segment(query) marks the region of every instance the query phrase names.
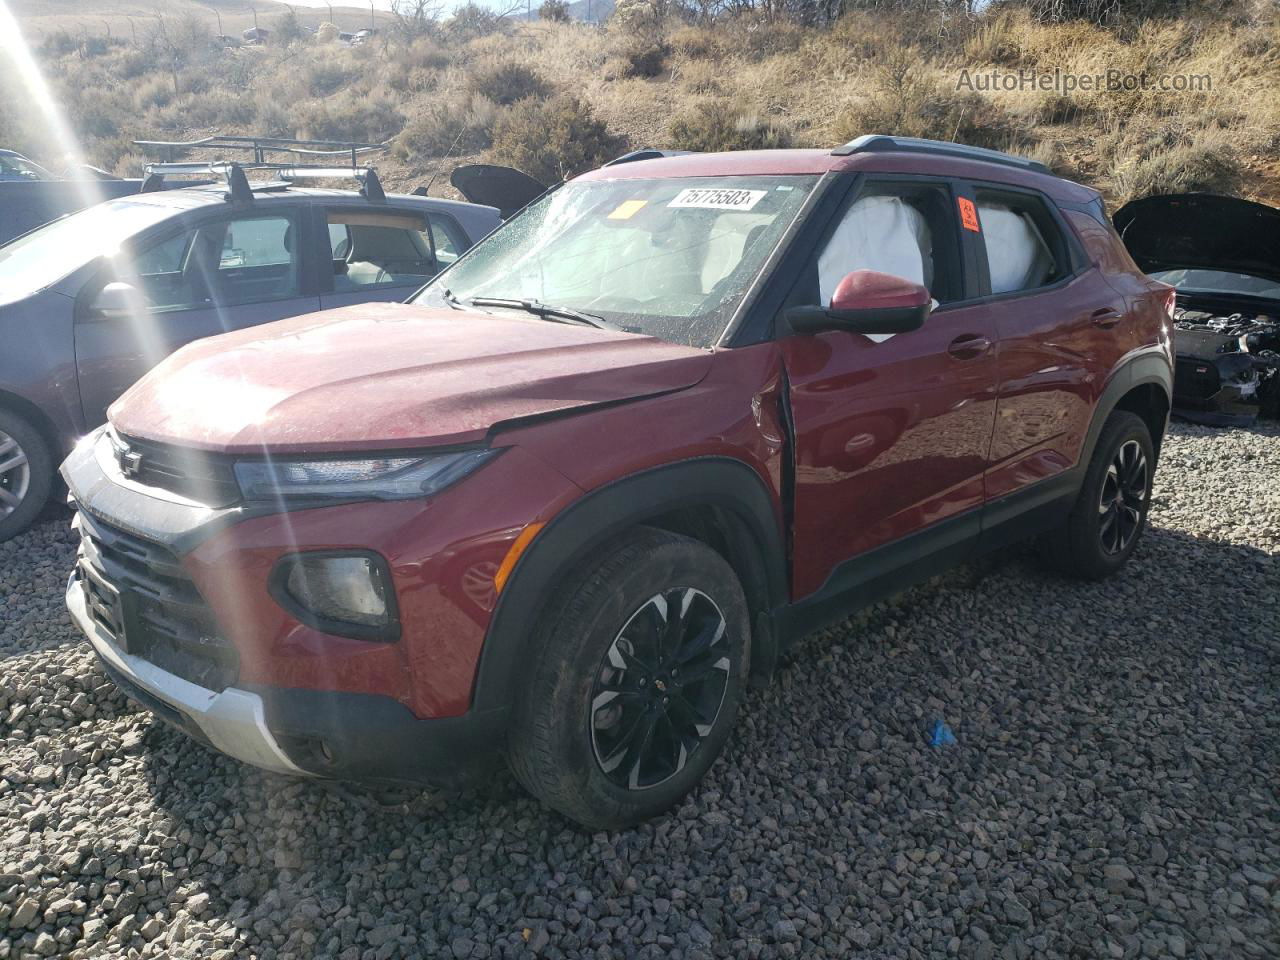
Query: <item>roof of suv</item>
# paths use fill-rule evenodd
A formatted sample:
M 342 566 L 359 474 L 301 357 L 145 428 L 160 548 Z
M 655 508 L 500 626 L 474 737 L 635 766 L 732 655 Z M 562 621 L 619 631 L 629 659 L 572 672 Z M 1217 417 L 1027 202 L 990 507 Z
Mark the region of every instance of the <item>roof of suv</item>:
M 840 155 L 821 149 L 789 149 L 683 154 L 604 167 L 582 175 L 579 180 L 633 179 L 765 175 L 810 175 L 849 171 L 918 174 L 955 177 L 1038 189 L 1059 202 L 1088 203 L 1100 195 L 1091 188 L 1027 167 L 1018 167 L 985 159 L 930 152 L 881 150 Z

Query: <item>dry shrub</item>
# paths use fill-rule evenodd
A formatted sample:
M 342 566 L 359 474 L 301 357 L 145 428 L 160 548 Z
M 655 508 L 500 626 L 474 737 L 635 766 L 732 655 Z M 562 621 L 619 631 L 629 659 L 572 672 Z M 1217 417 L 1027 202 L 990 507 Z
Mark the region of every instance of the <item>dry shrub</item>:
M 604 69 L 605 79 L 612 80 L 635 78 L 651 78 L 659 76 L 664 72 L 670 49 L 664 41 L 652 38 L 642 33 L 621 35 L 611 46 L 611 52 Z
M 438 87 L 440 74 L 450 66 L 452 61 L 450 55 L 432 38 L 423 36 L 404 46 L 386 48 L 387 61 L 382 68 L 383 81 L 392 89 L 402 93 L 410 94 L 431 91 Z
M 297 105 L 294 111 L 296 125 L 301 135 L 309 139 L 346 140 L 381 143 L 394 137 L 404 128 L 405 118 L 397 101 L 385 93 L 365 94 L 347 91 L 338 95 Z
M 588 105 L 573 95 L 561 94 L 547 100 L 528 99 L 517 103 L 500 116 L 493 130 L 493 143 L 488 156 L 493 162 L 512 165 L 547 184 L 596 167 L 622 153 L 626 147 L 625 140 L 610 133 L 605 124 L 596 118 Z
M 166 107 L 174 98 L 174 91 L 170 81 L 162 77 L 151 77 L 136 85 L 133 89 L 133 99 L 135 107 L 141 111 L 156 107 Z
M 918 75 L 909 54 L 905 53 L 881 71 L 877 90 L 844 110 L 835 121 L 833 131 L 838 142 L 846 142 L 864 134 L 886 134 L 958 142 L 995 149 L 1024 148 L 1032 144 L 1035 138 L 992 102 L 973 92 L 955 90 Z
M 469 83 L 472 91 L 500 105 L 508 105 L 530 97 L 542 99 L 550 95 L 552 87 L 537 71 L 520 61 L 505 58 L 486 60 L 474 65 L 469 72 Z
M 690 60 L 708 60 L 721 61 L 725 56 L 727 51 L 722 38 L 716 30 L 704 27 L 682 26 L 671 32 L 667 40 L 672 54 Z
M 456 154 L 473 153 L 486 147 L 491 143 L 493 126 L 499 110 L 493 102 L 478 95 L 462 98 L 447 98 L 429 103 L 423 111 L 410 117 L 393 146 L 394 154 L 404 160 L 411 160 L 417 156 L 434 157 Z
M 721 101 L 705 101 L 672 121 L 668 133 L 673 148 L 711 152 L 739 150 L 784 148 L 790 146 L 792 138 L 790 130 L 774 120 L 762 117 L 751 109 Z
M 1237 145 L 1231 135 L 1224 131 L 1211 130 L 1179 137 L 1156 137 L 1148 140 L 1115 168 L 1111 178 L 1112 191 L 1121 201 L 1152 195 L 1191 192 L 1235 194 L 1241 185 L 1242 175 Z
M 509 31 L 510 27 L 507 19 L 496 12 L 471 1 L 455 10 L 453 16 L 444 24 L 444 31 L 450 42 L 463 43 L 471 40 Z
M 316 60 L 294 64 L 292 73 L 296 82 L 308 97 L 323 97 L 334 93 L 352 81 L 356 77 L 341 60 L 322 56 Z

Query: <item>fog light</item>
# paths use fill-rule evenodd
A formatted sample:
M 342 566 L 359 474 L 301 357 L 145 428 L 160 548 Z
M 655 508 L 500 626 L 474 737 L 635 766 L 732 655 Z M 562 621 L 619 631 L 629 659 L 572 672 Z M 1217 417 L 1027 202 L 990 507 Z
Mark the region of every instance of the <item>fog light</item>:
M 394 595 L 384 560 L 377 554 L 362 552 L 358 553 L 299 553 L 282 558 L 273 581 L 273 592 L 285 608 L 303 622 L 325 632 L 362 639 L 393 640 L 398 638 Z

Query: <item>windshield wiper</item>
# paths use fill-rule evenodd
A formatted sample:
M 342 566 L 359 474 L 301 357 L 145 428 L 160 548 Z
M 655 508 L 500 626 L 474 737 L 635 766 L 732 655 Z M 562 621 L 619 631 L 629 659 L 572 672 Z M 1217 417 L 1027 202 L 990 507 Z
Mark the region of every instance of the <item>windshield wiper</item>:
M 522 299 L 479 297 L 468 300 L 468 305 L 480 307 L 494 307 L 520 309 L 537 316 L 557 322 L 571 322 L 591 326 L 599 329 L 616 330 L 620 328 L 602 318 L 570 308 L 545 304 L 533 299 Z

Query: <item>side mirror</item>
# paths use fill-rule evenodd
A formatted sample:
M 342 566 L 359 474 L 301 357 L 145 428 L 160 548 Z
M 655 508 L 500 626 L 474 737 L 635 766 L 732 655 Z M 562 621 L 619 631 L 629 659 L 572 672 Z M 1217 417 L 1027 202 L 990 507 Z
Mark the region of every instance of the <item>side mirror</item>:
M 846 275 L 838 284 L 828 308 L 806 306 L 791 308 L 786 316 L 795 332 L 812 334 L 830 330 L 842 330 L 867 334 L 886 334 L 903 333 L 918 329 L 923 325 L 931 309 L 931 296 L 924 286 L 894 275 L 868 270 L 859 270 Z
M 89 313 L 91 318 L 108 319 L 128 317 L 147 307 L 146 297 L 134 286 L 125 282 L 115 281 L 105 285 L 90 304 Z

